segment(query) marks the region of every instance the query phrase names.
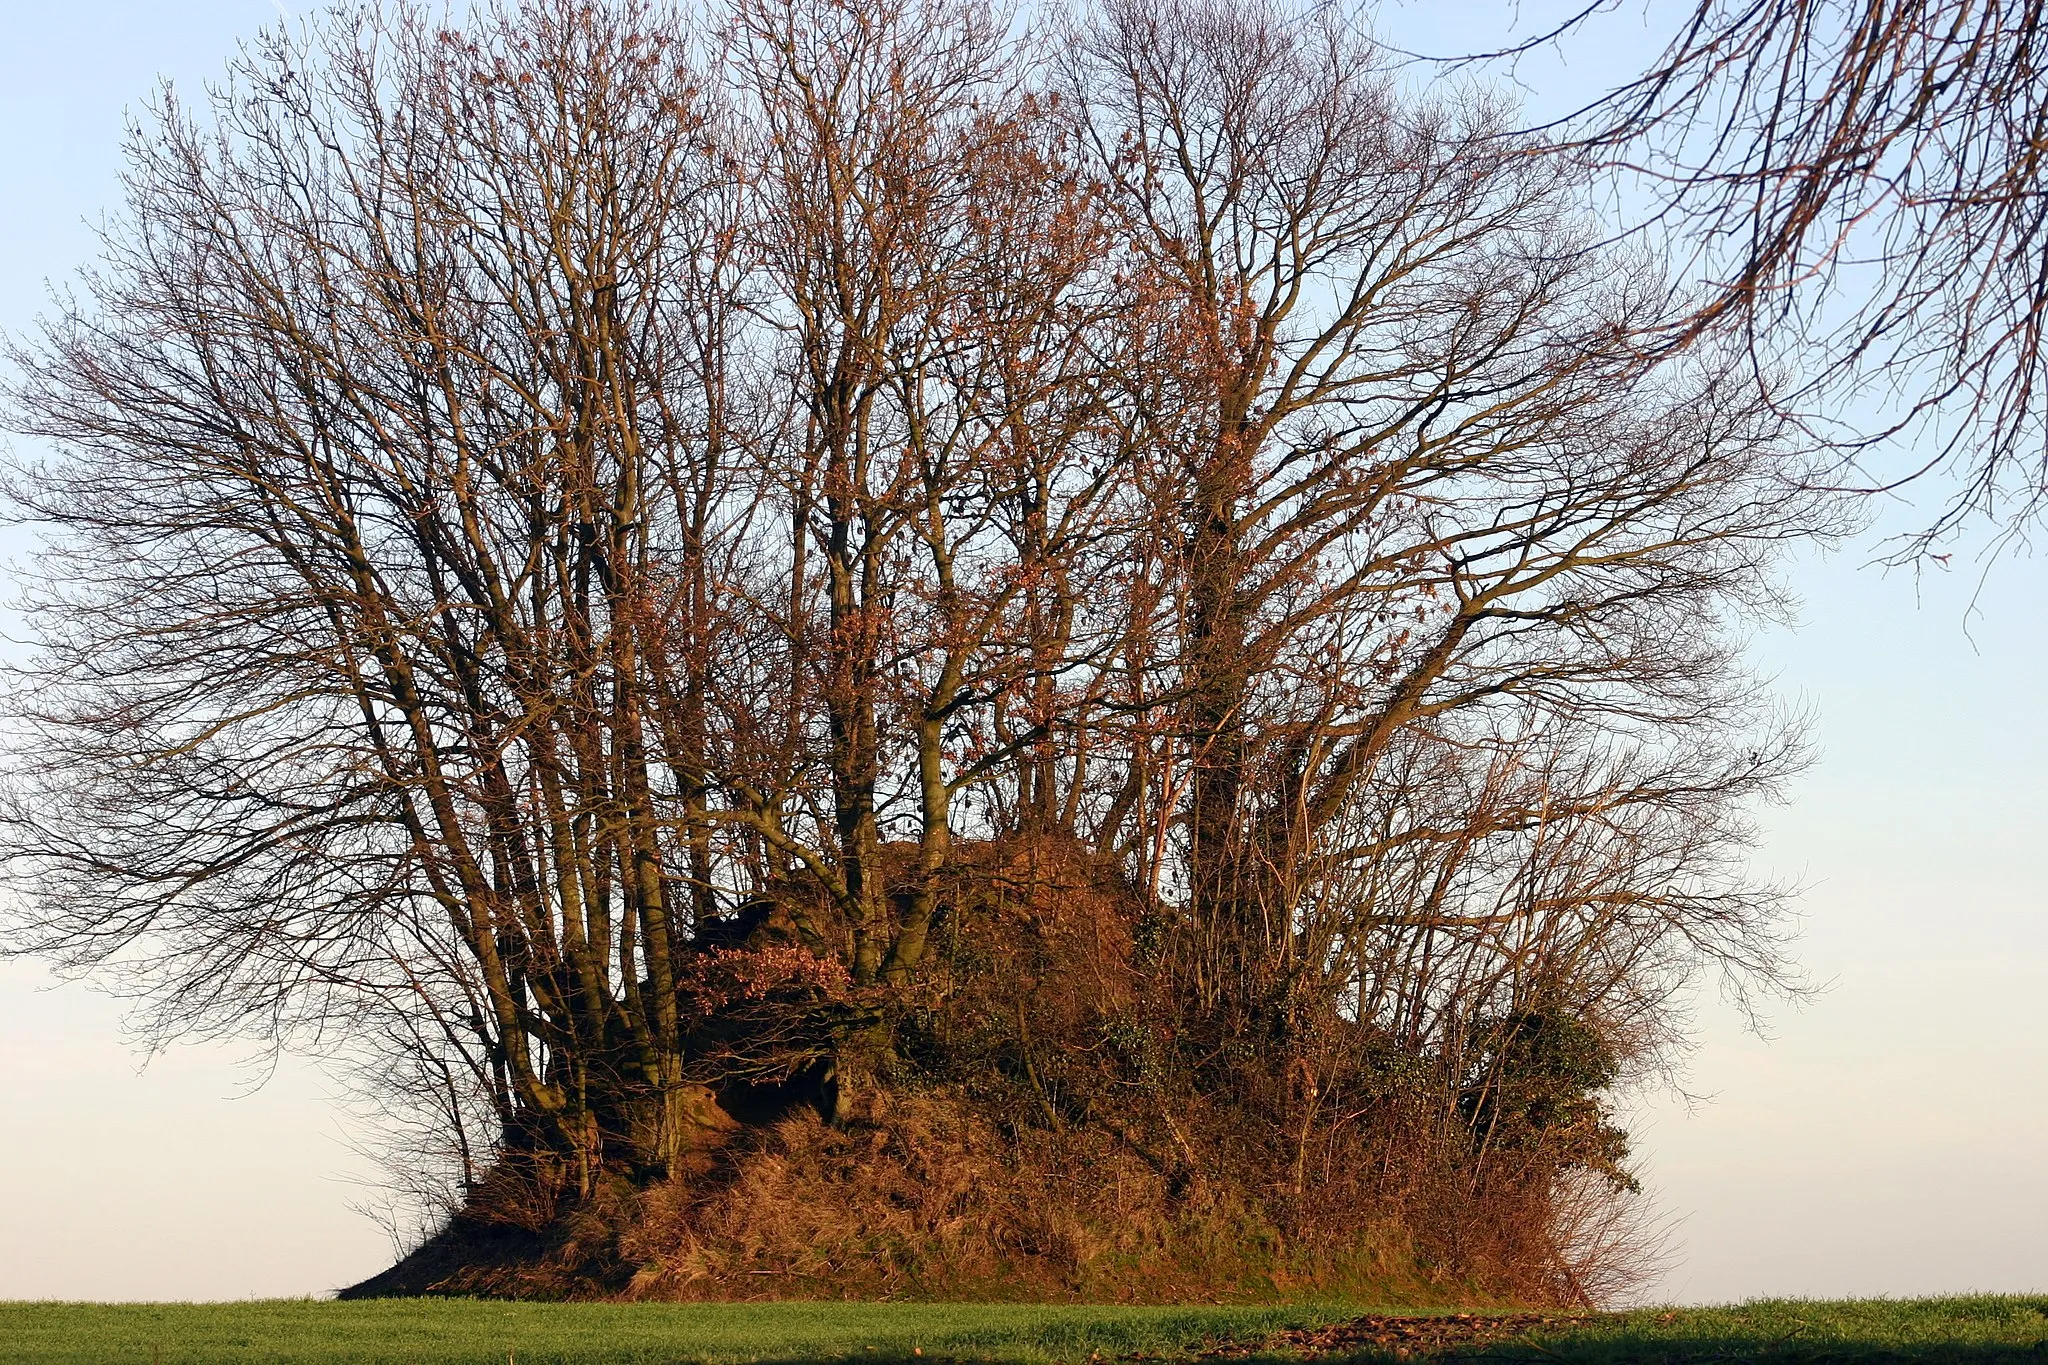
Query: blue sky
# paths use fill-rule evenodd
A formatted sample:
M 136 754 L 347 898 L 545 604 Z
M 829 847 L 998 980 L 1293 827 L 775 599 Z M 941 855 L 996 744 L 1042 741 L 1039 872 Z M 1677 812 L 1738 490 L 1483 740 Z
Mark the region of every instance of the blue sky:
M 1986 568 L 1964 547 L 1946 571 L 1883 574 L 1866 566 L 1883 532 L 1911 527 L 1925 510 L 1893 503 L 1867 541 L 1788 565 L 1803 624 L 1760 634 L 1751 657 L 1785 697 L 1814 710 L 1820 759 L 1784 808 L 1767 812 L 1759 869 L 1804 884 L 1802 961 L 1829 989 L 1804 1008 L 1773 1010 L 1766 1039 L 1752 1036 L 1708 988 L 1699 1001 L 1700 1042 L 1674 1091 L 1641 1096 L 1636 1122 L 1646 1178 L 1673 1224 L 1674 1260 L 1648 1296 L 1689 1302 L 1751 1296 L 2048 1289 L 2048 845 L 2047 564 L 2011 554 Z M 381 1267 L 390 1252 L 382 1231 L 354 1211 L 375 1171 L 348 1147 L 346 1125 L 314 1070 L 288 1062 L 263 1081 L 231 1047 L 181 1047 L 148 1062 L 125 1041 L 115 1003 L 23 963 L 0 964 L 0 1070 L 10 1085 L 0 1116 L 1 1298 L 231 1298 L 323 1292 Z M 276 0 L 77 0 L 57 6 L 10 0 L 0 58 L 0 327 L 19 331 L 40 307 L 45 284 L 90 257 L 89 221 L 116 206 L 121 121 L 163 75 L 188 88 L 214 74 L 236 42 L 280 15 Z M 1644 7 L 1628 4 L 1590 44 L 1530 58 L 1520 74 L 1538 108 L 1596 89 L 1643 44 Z M 1390 5 L 1382 29 L 1421 48 L 1471 42 L 1516 8 L 1506 0 Z M 1541 22 L 1541 6 L 1522 4 L 1524 28 Z

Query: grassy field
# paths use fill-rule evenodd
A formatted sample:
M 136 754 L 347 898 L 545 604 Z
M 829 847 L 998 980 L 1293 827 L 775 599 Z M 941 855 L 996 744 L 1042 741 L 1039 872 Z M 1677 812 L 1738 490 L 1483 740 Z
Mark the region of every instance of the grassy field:
M 1315 1329 L 1365 1313 L 1359 1306 L 1139 1308 L 929 1304 L 593 1305 L 410 1300 L 358 1303 L 282 1301 L 208 1305 L 120 1305 L 0 1303 L 0 1360 L 21 1365 L 187 1365 L 256 1361 L 332 1365 L 410 1362 L 429 1365 L 650 1365 L 661 1362 L 1019 1362 L 1190 1358 L 1200 1351 L 1248 1360 L 1402 1358 L 1325 1333 L 1338 1347 L 1317 1357 Z M 1963 1362 L 2048 1361 L 2048 1296 L 1831 1303 L 1781 1300 L 1714 1309 L 1649 1310 L 1555 1323 L 1503 1341 L 1431 1342 L 1424 1331 L 1406 1359 L 1557 1361 Z

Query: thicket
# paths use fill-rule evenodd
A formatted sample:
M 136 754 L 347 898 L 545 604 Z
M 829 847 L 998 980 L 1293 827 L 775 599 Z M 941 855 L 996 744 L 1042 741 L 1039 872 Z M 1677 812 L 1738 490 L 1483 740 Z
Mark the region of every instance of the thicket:
M 266 39 L 194 110 L 165 95 L 130 140 L 129 204 L 80 290 L 14 358 L 10 421 L 54 453 L 13 473 L 17 513 L 51 531 L 26 607 L 39 650 L 16 677 L 4 852 L 23 905 L 14 943 L 127 983 L 163 1035 L 230 1031 L 365 1056 L 379 1096 L 418 1119 L 400 1173 L 453 1181 L 452 1224 L 383 1285 L 558 1294 L 967 1293 L 1175 1298 L 1429 1283 L 1522 1299 L 1597 1297 L 1630 1262 L 1617 1222 L 1635 1187 L 1609 1095 L 1668 1058 L 1703 970 L 1744 988 L 1783 983 L 1781 895 L 1745 877 L 1746 812 L 1800 764 L 1797 735 L 1738 667 L 1743 624 L 1780 605 L 1769 573 L 1781 545 L 1836 528 L 1742 353 L 1641 341 L 1692 304 L 1652 257 L 1602 245 L 1577 157 L 1524 134 L 1492 94 L 1410 94 L 1351 17 L 1257 0 L 1115 0 L 1042 29 L 964 0 L 738 0 L 718 12 L 535 0 L 455 26 L 399 3 L 334 15 L 308 40 Z

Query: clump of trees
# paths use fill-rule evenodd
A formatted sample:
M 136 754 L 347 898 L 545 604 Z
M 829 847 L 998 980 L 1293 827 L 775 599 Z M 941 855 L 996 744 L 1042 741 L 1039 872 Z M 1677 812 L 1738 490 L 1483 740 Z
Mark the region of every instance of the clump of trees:
M 1045 38 L 970 0 L 737 0 L 717 12 L 531 0 L 455 28 L 401 3 L 330 20 L 310 43 L 266 39 L 197 110 L 165 97 L 130 143 L 129 202 L 98 267 L 14 359 L 10 420 L 54 453 L 13 473 L 16 507 L 52 532 L 26 603 L 38 650 L 17 675 L 4 839 L 22 948 L 119 976 L 164 1035 L 224 1031 L 370 1051 L 382 1086 L 435 1114 L 469 1212 L 550 1227 L 630 1189 L 706 1188 L 737 1179 L 770 1130 L 884 1128 L 911 1103 L 984 1123 L 1021 1166 L 1086 1187 L 1084 1151 L 1149 1172 L 1162 1208 L 1228 1196 L 1282 1246 L 1338 1248 L 1370 1221 L 1400 1223 L 1429 1264 L 1530 1294 L 1586 1294 L 1586 1193 L 1633 1187 L 1604 1092 L 1666 1057 L 1702 968 L 1747 986 L 1783 983 L 1781 895 L 1744 875 L 1745 812 L 1800 765 L 1799 743 L 1736 661 L 1742 623 L 1778 606 L 1770 565 L 1785 542 L 1837 529 L 1741 349 L 1668 327 L 1698 305 L 1650 256 L 1599 245 L 1583 155 L 1524 135 L 1492 96 L 1413 97 L 1345 18 L 1261 0 L 1109 0 Z

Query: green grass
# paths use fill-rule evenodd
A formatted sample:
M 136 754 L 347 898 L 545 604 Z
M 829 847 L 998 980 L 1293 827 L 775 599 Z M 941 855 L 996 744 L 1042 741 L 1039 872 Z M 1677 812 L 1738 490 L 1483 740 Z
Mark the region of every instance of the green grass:
M 657 1362 L 892 1362 L 918 1359 L 1037 1363 L 1141 1355 L 1172 1358 L 1226 1339 L 1253 1345 L 1283 1328 L 1334 1321 L 1364 1310 L 1342 1306 L 1141 1308 L 936 1304 L 592 1305 L 409 1300 L 360 1303 L 282 1301 L 205 1305 L 121 1305 L 0 1303 L 0 1361 L 25 1365 L 210 1365 L 214 1362 L 292 1362 L 296 1365 L 370 1365 L 375 1362 L 457 1365 L 653 1365 Z M 1757 1302 L 1734 1307 L 1616 1314 L 1543 1335 L 1539 1342 L 1464 1349 L 1457 1359 L 1498 1361 L 1653 1362 L 1993 1362 L 2048 1361 L 2048 1297 L 1979 1297 L 1917 1301 Z
M 1566 1360 L 1594 1365 L 1623 1362 L 1763 1361 L 1768 1362 L 1955 1362 L 1959 1365 L 1986 1365 L 1990 1362 L 2048 1361 L 2048 1295 L 2034 1296 L 1972 1296 L 1917 1300 L 1869 1300 L 1838 1302 L 1795 1300 L 1756 1301 L 1735 1306 L 1671 1311 L 1654 1309 L 1600 1317 L 1559 1337 L 1544 1336 L 1541 1350 L 1503 1348 L 1499 1358 Z
M 257 1361 L 315 1365 L 493 1365 L 512 1355 L 518 1365 L 655 1365 L 668 1362 L 898 1361 L 916 1356 L 1031 1363 L 1115 1356 L 1178 1354 L 1224 1336 L 1256 1339 L 1279 1328 L 1330 1321 L 1344 1310 L 1303 1308 L 1141 1308 L 899 1303 L 659 1304 L 551 1304 L 450 1300 L 391 1300 L 347 1303 L 280 1301 L 201 1305 L 123 1305 L 0 1303 L 0 1360 L 41 1365 L 160 1361 L 162 1365 Z

